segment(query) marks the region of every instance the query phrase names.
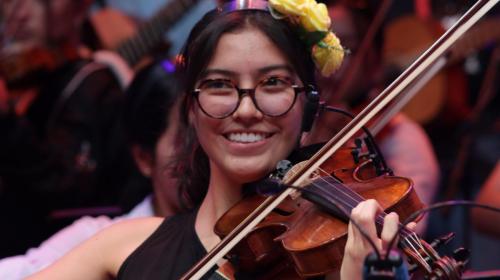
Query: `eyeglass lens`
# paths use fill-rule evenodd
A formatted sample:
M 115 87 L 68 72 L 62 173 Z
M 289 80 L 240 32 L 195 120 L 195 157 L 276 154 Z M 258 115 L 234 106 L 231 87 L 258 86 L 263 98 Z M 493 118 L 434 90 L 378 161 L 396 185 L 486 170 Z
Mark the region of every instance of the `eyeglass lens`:
M 198 102 L 203 111 L 209 115 L 216 118 L 221 118 L 226 117 L 234 112 L 239 104 L 240 96 L 238 88 L 229 80 L 216 79 L 214 80 L 207 80 L 201 83 L 198 89 Z M 288 80 L 281 78 L 270 78 L 259 83 L 256 87 L 252 98 L 257 108 L 264 114 L 270 116 L 278 116 L 287 112 L 293 105 L 295 101 L 296 95 L 294 87 Z

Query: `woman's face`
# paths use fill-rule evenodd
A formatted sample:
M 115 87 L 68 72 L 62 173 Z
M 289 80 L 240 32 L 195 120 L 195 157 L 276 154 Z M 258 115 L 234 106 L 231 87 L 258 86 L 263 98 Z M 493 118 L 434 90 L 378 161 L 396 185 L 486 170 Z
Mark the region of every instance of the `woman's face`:
M 217 119 L 209 117 L 201 110 L 195 101 L 190 109 L 190 120 L 196 131 L 200 143 L 210 160 L 211 176 L 225 176 L 230 183 L 240 184 L 256 180 L 261 178 L 274 169 L 278 161 L 287 157 L 293 148 L 297 145 L 301 129 L 304 97 L 300 93 L 297 100 L 289 112 L 279 117 L 269 117 L 264 115 L 257 109 L 248 95 L 243 95 L 239 106 L 234 113 L 223 119 Z M 290 64 L 280 50 L 260 31 L 254 28 L 248 28 L 232 33 L 226 33 L 221 37 L 211 60 L 195 86 L 196 89 L 205 79 L 228 79 L 241 89 L 254 89 L 259 82 L 272 77 L 281 77 L 289 79 L 294 84 L 303 85 L 292 69 Z

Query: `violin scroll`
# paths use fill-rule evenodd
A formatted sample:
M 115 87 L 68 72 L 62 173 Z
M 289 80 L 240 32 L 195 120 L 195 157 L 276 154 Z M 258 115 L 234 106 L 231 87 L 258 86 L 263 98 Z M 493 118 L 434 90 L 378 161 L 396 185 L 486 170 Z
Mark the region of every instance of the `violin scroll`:
M 445 256 L 433 262 L 433 271 L 429 274 L 428 278 L 432 280 L 460 280 L 464 269 L 468 259 L 464 261 L 446 256 Z M 461 250 L 466 250 L 462 248 Z
M 438 238 L 429 244 L 424 241 L 420 240 L 421 247 L 417 250 L 404 246 L 402 249 L 410 259 L 412 263 L 416 263 L 419 265 L 414 265 L 410 267 L 410 271 L 418 275 L 422 274 L 417 271 L 418 268 L 425 268 L 425 276 L 427 279 L 440 280 L 456 280 L 461 279 L 462 274 L 469 259 L 469 253 L 468 249 L 460 248 L 454 251 L 453 257 L 445 256 L 441 256 L 436 252 L 436 248 L 447 243 L 454 237 L 454 233 L 450 233 L 446 235 Z

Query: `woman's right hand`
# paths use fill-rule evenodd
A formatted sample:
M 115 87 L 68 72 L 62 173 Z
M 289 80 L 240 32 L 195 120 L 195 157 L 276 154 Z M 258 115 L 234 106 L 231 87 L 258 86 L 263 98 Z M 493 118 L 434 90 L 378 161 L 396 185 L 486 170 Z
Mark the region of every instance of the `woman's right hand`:
M 374 219 L 383 211 L 377 201 L 371 199 L 362 202 L 355 207 L 351 213 L 351 219 L 364 229 L 370 238 L 376 245 L 378 250 L 382 252 L 386 250 L 388 244 L 397 231 L 399 223 L 399 218 L 397 214 L 393 212 L 385 216 L 381 237 L 378 237 Z M 341 279 L 362 279 L 362 273 L 364 261 L 367 255 L 373 251 L 373 248 L 370 244 L 360 232 L 357 227 L 349 222 L 348 231 L 348 236 L 345 249 L 344 256 L 341 268 Z

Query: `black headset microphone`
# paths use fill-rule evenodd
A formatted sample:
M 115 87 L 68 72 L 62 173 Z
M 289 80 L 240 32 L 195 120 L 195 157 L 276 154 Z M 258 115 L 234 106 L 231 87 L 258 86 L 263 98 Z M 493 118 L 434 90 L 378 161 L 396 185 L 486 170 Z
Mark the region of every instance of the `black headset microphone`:
M 302 131 L 305 132 L 309 132 L 311 129 L 319 108 L 320 100 L 319 94 L 315 87 L 311 85 L 307 85 L 306 96 L 306 103 L 304 108 L 304 112 L 302 122 Z

